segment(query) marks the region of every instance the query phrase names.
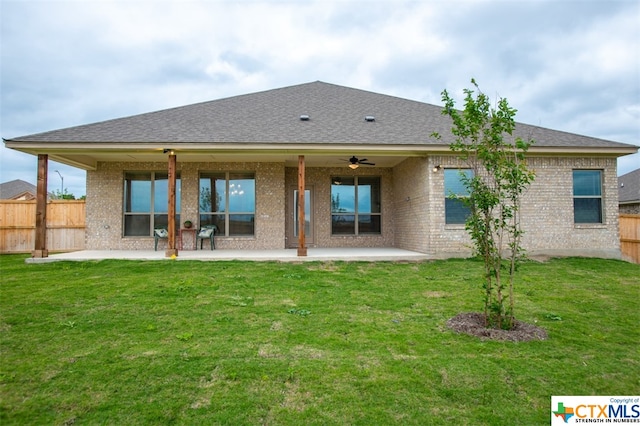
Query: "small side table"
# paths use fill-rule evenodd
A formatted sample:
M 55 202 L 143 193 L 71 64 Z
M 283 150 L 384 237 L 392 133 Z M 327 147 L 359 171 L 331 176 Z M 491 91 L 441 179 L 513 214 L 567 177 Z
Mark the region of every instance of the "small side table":
M 181 228 L 179 232 L 180 236 L 180 249 L 183 250 L 184 248 L 184 234 L 187 234 L 192 233 L 193 248 L 191 249 L 196 250 L 197 248 L 196 228 Z

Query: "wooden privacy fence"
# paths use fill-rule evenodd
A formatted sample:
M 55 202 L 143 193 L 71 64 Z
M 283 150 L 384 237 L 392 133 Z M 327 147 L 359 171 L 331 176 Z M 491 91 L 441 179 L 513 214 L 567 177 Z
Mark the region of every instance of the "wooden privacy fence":
M 47 246 L 49 251 L 66 251 L 83 250 L 85 246 L 85 200 L 52 200 L 47 202 Z M 35 220 L 36 204 L 35 200 L 24 201 L 0 200 L 0 253 L 29 253 L 34 249 L 35 239 Z M 622 214 L 619 219 L 620 225 L 620 242 L 623 259 L 636 263 L 640 263 L 640 215 Z
M 83 250 L 85 246 L 85 200 L 52 200 L 47 202 L 47 247 L 49 251 L 66 251 Z M 34 249 L 35 239 L 35 220 L 36 204 L 35 200 L 24 201 L 0 200 L 0 253 L 29 253 Z
M 623 259 L 631 261 L 635 263 L 640 263 L 640 215 L 626 214 L 622 214 L 619 219 L 620 225 L 620 234 L 621 250 Z

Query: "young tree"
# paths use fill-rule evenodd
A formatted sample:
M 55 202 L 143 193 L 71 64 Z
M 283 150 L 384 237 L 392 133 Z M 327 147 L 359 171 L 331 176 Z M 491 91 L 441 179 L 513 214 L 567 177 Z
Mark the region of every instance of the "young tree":
M 455 102 L 445 89 L 442 93 L 442 99 L 445 105 L 442 115 L 448 115 L 453 121 L 452 132 L 455 138 L 449 148 L 466 162 L 473 173 L 469 175 L 461 174 L 461 179 L 468 191 L 468 197 L 457 197 L 469 207 L 470 211 L 465 227 L 474 244 L 475 253 L 484 261 L 484 312 L 486 326 L 510 329 L 514 326 L 514 278 L 518 265 L 526 256 L 521 244 L 522 231 L 519 218 L 521 196 L 535 178 L 535 173 L 528 168 L 524 156 L 534 141 L 512 136 L 516 125 L 514 118 L 517 110 L 510 107 L 506 99 L 499 97 L 496 107 L 492 107 L 489 98 L 482 92 L 473 78 L 471 82 L 476 89 L 465 89 L 464 109 L 460 112 L 454 108 Z M 434 134 L 438 139 L 442 136 Z
M 64 191 L 56 190 L 50 193 L 50 195 L 52 199 L 61 200 L 74 200 L 76 199 L 74 195 L 68 192 L 67 188 L 64 188 Z

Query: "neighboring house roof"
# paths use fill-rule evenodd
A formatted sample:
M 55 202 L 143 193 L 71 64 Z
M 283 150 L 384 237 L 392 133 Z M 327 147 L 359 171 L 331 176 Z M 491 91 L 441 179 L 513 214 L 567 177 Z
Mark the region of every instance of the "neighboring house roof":
M 619 204 L 625 204 L 640 203 L 640 168 L 618 177 L 619 189 Z
M 450 117 L 442 115 L 442 107 L 382 94 L 330 84 L 319 81 L 190 105 L 122 118 L 5 140 L 8 147 L 35 154 L 48 151 L 54 154 L 53 159 L 85 168 L 95 167 L 92 161 L 105 161 L 106 157 L 93 156 L 91 160 L 80 155 L 78 149 L 98 151 L 171 148 L 195 152 L 199 150 L 258 150 L 283 152 L 294 148 L 301 153 L 305 150 L 351 150 L 364 147 L 374 149 L 405 150 L 405 152 L 445 151 L 452 140 Z M 525 138 L 533 138 L 536 142 L 534 149 L 555 152 L 596 151 L 603 154 L 622 155 L 636 152 L 638 148 L 630 145 L 518 123 L 516 133 Z M 436 131 L 444 137 L 441 141 L 430 136 Z M 145 160 L 134 155 L 128 161 Z M 309 115 L 309 120 L 301 120 L 301 115 Z M 365 120 L 366 116 L 375 117 L 374 121 Z M 114 158 L 109 161 L 126 161 Z
M 35 198 L 37 191 L 37 187 L 34 185 L 19 179 L 14 180 L 3 183 L 0 184 L 0 199 L 18 200 L 19 199 L 31 199 Z

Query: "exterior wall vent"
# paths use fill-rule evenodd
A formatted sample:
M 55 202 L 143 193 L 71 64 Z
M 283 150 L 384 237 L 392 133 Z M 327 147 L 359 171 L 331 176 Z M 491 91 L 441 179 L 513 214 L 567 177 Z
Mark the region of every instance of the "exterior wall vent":
M 367 115 L 366 117 L 365 115 L 365 121 L 369 122 L 373 122 L 375 121 L 375 117 L 371 115 Z
M 306 114 L 302 114 L 301 116 L 300 114 L 300 120 L 303 121 L 308 121 L 310 120 L 310 116 Z

